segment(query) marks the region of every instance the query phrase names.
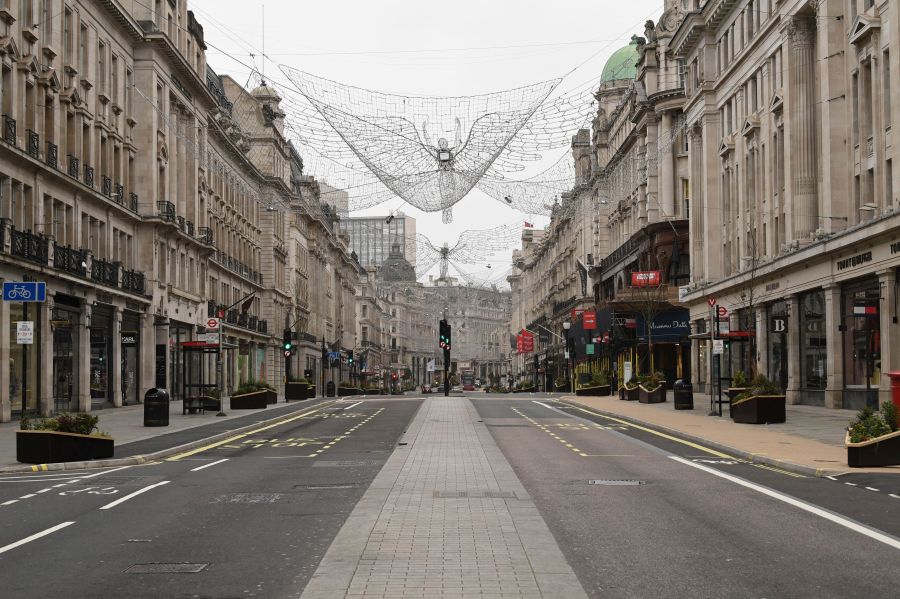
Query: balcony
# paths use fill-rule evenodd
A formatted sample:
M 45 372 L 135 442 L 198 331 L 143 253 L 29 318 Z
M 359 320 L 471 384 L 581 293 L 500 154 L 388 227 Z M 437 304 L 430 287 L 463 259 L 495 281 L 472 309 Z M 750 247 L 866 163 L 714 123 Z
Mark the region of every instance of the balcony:
M 81 250 L 76 250 L 68 246 L 62 246 L 54 243 L 54 267 L 59 270 L 82 277 L 86 277 L 86 252 Z
M 129 193 L 129 207 L 132 211 L 137 212 L 138 210 L 138 194 L 133 192 Z
M 80 174 L 80 163 L 79 159 L 75 156 L 70 154 L 67 155 L 68 163 L 68 175 L 73 178 L 78 179 Z
M 237 309 L 229 309 L 226 314 L 226 320 L 225 318 L 227 324 L 236 324 L 238 321 L 239 314 Z
M 86 164 L 84 166 L 84 184 L 92 188 L 94 187 L 94 168 Z
M 96 258 L 93 258 L 91 266 L 91 279 L 102 284 L 114 287 L 118 286 L 119 269 L 120 267 L 119 263 Z
M 112 195 L 112 179 L 105 175 L 101 175 L 101 193 L 108 197 Z
M 27 147 L 26 145 L 27 152 L 30 156 L 36 159 L 39 159 L 39 134 L 34 131 L 29 129 L 27 132 Z
M 123 270 L 122 272 L 121 285 L 122 289 L 136 294 L 143 295 L 145 294 L 145 277 L 143 272 L 132 270 Z
M 256 330 L 258 323 L 258 317 L 252 314 L 249 318 L 246 327 L 252 330 Z
M 56 169 L 58 168 L 58 146 L 54 143 L 47 141 L 46 164 L 50 167 Z
M 115 187 L 114 199 L 119 205 L 124 205 L 125 197 L 124 185 L 117 183 L 116 182 Z
M 207 317 L 210 318 L 217 317 L 217 311 L 218 313 L 217 307 L 214 300 L 207 300 Z
M 257 326 L 256 328 L 258 332 L 263 333 L 267 333 L 267 320 L 258 320 Z
M 237 321 L 237 325 L 241 327 L 247 328 L 248 326 L 249 317 L 247 313 L 243 312 L 239 312 Z
M 165 201 L 157 201 L 157 212 L 159 217 L 163 220 L 167 222 L 175 223 L 176 221 L 175 205 L 171 202 Z
M 16 120 L 6 115 L 2 115 L 3 127 L 3 140 L 7 143 L 13 146 L 17 146 L 17 127 Z
M 18 231 L 13 227 L 11 230 L 11 246 L 10 253 L 15 256 L 43 265 L 47 265 L 49 260 L 48 254 L 49 246 L 48 240 L 41 236 L 34 234 L 30 231 Z
M 213 245 L 213 232 L 211 228 L 207 227 L 198 227 L 198 239 L 203 243 L 209 245 Z
M 177 217 L 176 215 L 176 221 L 178 228 L 184 232 L 186 229 L 185 222 L 186 224 L 185 218 L 182 216 L 178 215 Z

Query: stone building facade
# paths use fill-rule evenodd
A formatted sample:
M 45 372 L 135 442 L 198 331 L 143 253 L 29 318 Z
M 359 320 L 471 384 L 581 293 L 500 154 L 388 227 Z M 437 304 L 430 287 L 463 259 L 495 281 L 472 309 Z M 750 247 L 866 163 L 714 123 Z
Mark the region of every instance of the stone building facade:
M 772 0 L 688 2 L 686 15 L 669 43 L 670 52 L 685 64 L 685 120 L 689 132 L 692 280 L 684 299 L 689 304 L 694 333 L 705 334 L 712 324 L 706 300 L 712 297 L 730 310 L 730 330 L 744 333 L 744 341 L 732 343 L 721 368 L 724 377 L 738 370 L 763 372 L 785 389 L 789 402 L 849 408 L 888 400 L 888 372 L 899 367 L 896 276 L 900 255 L 896 242 L 900 226 L 892 133 L 896 121 L 900 15 L 896 2 L 869 0 L 776 1 Z M 707 340 L 696 340 L 693 348 L 698 381 L 705 388 L 713 375 Z

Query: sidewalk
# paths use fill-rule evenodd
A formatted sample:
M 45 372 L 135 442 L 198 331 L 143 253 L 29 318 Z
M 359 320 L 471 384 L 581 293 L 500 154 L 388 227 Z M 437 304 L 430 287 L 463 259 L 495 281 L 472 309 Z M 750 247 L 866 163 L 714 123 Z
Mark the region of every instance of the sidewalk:
M 653 428 L 667 430 L 678 435 L 741 458 L 786 469 L 803 474 L 824 476 L 847 472 L 900 473 L 900 466 L 877 468 L 848 468 L 844 442 L 846 428 L 857 412 L 852 410 L 832 409 L 800 405 L 786 405 L 786 423 L 763 425 L 736 424 L 730 420 L 728 404 L 723 405 L 723 417 L 709 416 L 710 396 L 694 393 L 694 410 L 674 410 L 671 390 L 664 404 L 641 404 L 635 401 L 620 401 L 617 396 L 599 397 L 562 396 L 561 400 L 580 405 L 610 416 L 616 416 Z
M 231 411 L 227 401 L 225 407 L 226 417 L 217 417 L 215 411 L 207 411 L 203 414 L 182 414 L 182 401 L 171 401 L 169 425 L 164 427 L 143 427 L 144 405 L 140 404 L 94 411 L 92 415 L 99 416 L 98 428 L 115 439 L 115 458 L 121 458 L 179 445 L 195 439 L 200 439 L 276 417 L 315 403 L 322 398 L 286 403 L 281 402 L 261 410 L 239 410 Z M 20 425 L 19 420 L 0 424 L 0 469 L 18 466 L 25 468 L 31 467 L 16 460 L 16 432 Z
M 428 397 L 407 432 L 342 527 L 301 595 L 302 599 L 382 597 L 440 597 L 444 598 L 497 597 L 537 598 L 546 597 L 585 598 L 585 593 L 543 519 L 471 403 L 453 398 Z

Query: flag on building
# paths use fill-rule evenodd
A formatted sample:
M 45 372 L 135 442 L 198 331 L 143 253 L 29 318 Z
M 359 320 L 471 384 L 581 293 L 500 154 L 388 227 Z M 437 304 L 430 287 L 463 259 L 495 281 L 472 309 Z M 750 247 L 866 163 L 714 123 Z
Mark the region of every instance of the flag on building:
M 432 359 L 427 362 L 426 367 L 426 371 L 429 372 L 435 372 L 435 361 L 436 360 Z
M 533 228 L 534 226 L 533 224 L 526 221 L 524 223 L 524 227 L 527 228 Z

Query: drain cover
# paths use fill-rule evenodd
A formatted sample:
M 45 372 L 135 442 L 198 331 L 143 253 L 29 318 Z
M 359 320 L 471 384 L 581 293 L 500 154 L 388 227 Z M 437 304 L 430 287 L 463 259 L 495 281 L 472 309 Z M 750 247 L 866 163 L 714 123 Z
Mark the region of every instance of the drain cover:
M 209 564 L 207 563 L 148 563 L 144 564 L 135 564 L 126 569 L 125 573 L 141 574 L 156 573 L 198 573 L 205 569 Z
M 646 484 L 646 481 L 629 479 L 595 479 L 593 480 L 589 480 L 589 484 L 594 485 L 619 486 L 634 486 Z
M 380 462 L 373 460 L 333 460 L 329 461 L 325 460 L 321 460 L 313 463 L 313 467 L 365 467 L 378 465 Z
M 311 490 L 329 490 L 352 489 L 358 488 L 360 485 L 353 483 L 349 483 L 347 484 L 332 484 L 310 485 L 294 485 L 294 489 Z
M 213 501 L 213 503 L 238 504 L 261 504 L 274 503 L 280 499 L 282 495 L 278 493 L 233 493 L 235 494 L 219 495 Z

